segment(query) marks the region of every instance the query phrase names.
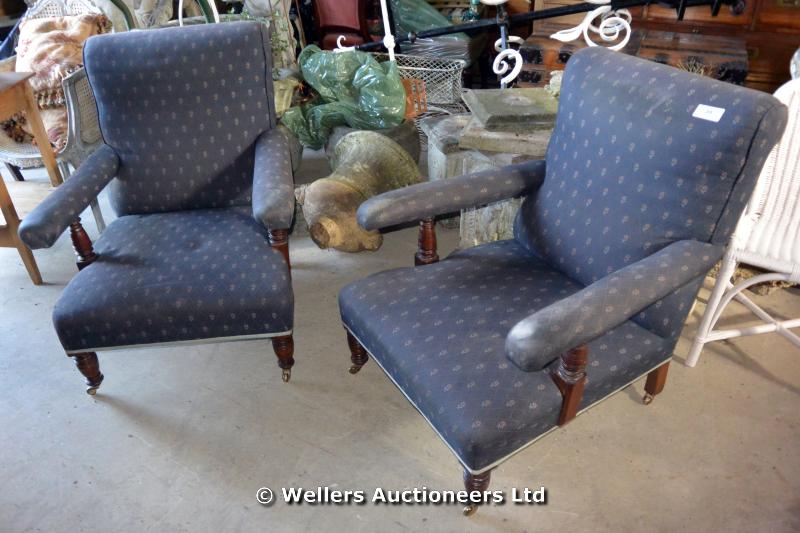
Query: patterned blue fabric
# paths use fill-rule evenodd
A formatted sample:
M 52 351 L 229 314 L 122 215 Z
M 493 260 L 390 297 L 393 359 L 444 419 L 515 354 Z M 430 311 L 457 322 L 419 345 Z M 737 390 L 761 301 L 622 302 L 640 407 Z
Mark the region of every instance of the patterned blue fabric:
M 94 246 L 100 258 L 80 272 L 66 287 L 53 312 L 54 324 L 63 347 L 69 352 L 92 351 L 102 348 L 196 340 L 277 334 L 291 331 L 293 322 L 293 299 L 289 272 L 282 254 L 268 245 L 265 228 L 244 208 L 228 208 L 145 215 L 130 215 L 119 218 L 108 226 Z
M 726 245 L 731 237 L 750 198 L 763 166 L 777 139 L 781 138 L 788 120 L 788 109 L 783 106 L 774 106 L 765 113 L 751 142 L 748 156 L 744 163 L 740 176 L 729 197 L 711 240 L 715 244 Z
M 50 194 L 23 219 L 19 229 L 19 236 L 28 246 L 34 249 L 50 247 L 74 220 L 84 211 L 116 174 L 119 163 L 118 157 L 110 147 L 104 145 L 99 148 L 74 172 L 72 176 Z
M 590 341 L 625 322 L 641 310 L 678 289 L 703 277 L 722 257 L 725 248 L 695 241 L 678 241 L 649 256 L 603 278 L 574 294 L 545 307 L 516 324 L 506 338 L 506 354 L 521 370 L 537 372 L 567 351 Z
M 479 206 L 531 192 L 541 185 L 544 178 L 545 168 L 543 161 L 532 161 L 496 169 L 475 173 L 451 179 L 427 182 L 393 190 L 374 197 L 361 204 L 357 212 L 357 218 L 360 225 L 366 229 L 373 230 L 415 221 L 464 209 Z
M 505 356 L 504 341 L 512 326 L 530 314 L 580 291 L 583 287 L 536 258 L 514 240 L 492 243 L 458 252 L 434 265 L 385 271 L 344 287 L 339 298 L 343 322 L 440 434 L 466 467 L 478 471 L 506 456 L 556 425 L 562 399 L 548 372 L 522 372 Z M 589 344 L 589 379 L 584 397 L 586 405 L 613 392 L 670 357 L 670 349 L 663 340 L 628 321 Z
M 712 241 L 720 219 L 736 220 L 754 186 L 760 168 L 786 123 L 786 108 L 768 94 L 713 80 L 635 57 L 598 48 L 586 48 L 574 54 L 565 70 L 556 125 L 546 155 L 547 171 L 544 183 L 524 204 L 517 219 L 517 238 L 550 264 L 583 284 L 591 283 L 678 240 Z M 681 298 L 671 297 L 642 312 L 636 321 L 663 336 L 678 337 L 687 309 L 694 294 L 688 291 Z M 692 116 L 700 104 L 726 110 L 718 122 Z M 729 227 L 713 241 L 722 245 L 731 231 Z M 729 205 L 732 195 L 741 200 Z
M 286 139 L 274 127 L 269 39 L 264 26 L 255 22 L 217 24 L 111 35 L 90 39 L 85 46 L 85 64 L 98 104 L 101 127 L 106 143 L 28 220 L 24 234 L 34 245 L 49 246 L 72 220 L 109 181 L 111 201 L 121 216 L 106 228 L 94 248 L 100 257 L 77 275 L 67 286 L 53 312 L 55 328 L 67 352 L 93 351 L 124 346 L 268 336 L 291 333 L 293 322 L 293 296 L 288 267 L 281 253 L 270 247 L 265 229 L 289 228 L 294 210 L 292 176 Z M 259 188 L 251 203 L 253 185 Z
M 275 125 L 271 68 L 270 42 L 265 25 L 254 22 L 236 22 L 103 35 L 88 40 L 84 50 L 86 71 L 97 100 L 100 123 L 105 142 L 113 148 L 121 160 L 118 178 L 111 183 L 110 194 L 112 205 L 119 215 L 138 214 L 251 204 L 255 142 L 259 135 Z
M 253 184 L 253 215 L 266 227 L 270 229 L 288 229 L 291 225 L 295 209 L 294 185 L 289 142 L 284 133 L 278 129 L 273 129 L 262 134 L 256 142 Z
M 554 426 L 562 400 L 549 375 L 550 367 L 526 373 L 506 358 L 505 339 L 514 325 L 541 311 L 549 339 L 528 338 L 531 351 L 516 361 L 532 371 L 553 358 L 553 329 L 563 328 L 565 340 L 580 342 L 589 338 L 589 363 L 582 407 L 588 407 L 668 360 L 707 269 L 722 245 L 726 242 L 754 186 L 759 169 L 786 124 L 786 110 L 774 97 L 599 48 L 588 48 L 573 55 L 564 76 L 556 125 L 547 153 L 545 181 L 525 199 L 515 224 L 515 239 L 460 252 L 435 265 L 384 272 L 345 287 L 340 294 L 341 319 L 451 447 L 465 466 L 475 472 L 486 469 Z M 693 116 L 700 105 L 725 109 L 717 122 Z M 430 206 L 407 205 L 396 209 L 417 216 L 437 204 L 429 200 Z M 372 200 L 372 217 L 381 216 L 374 206 L 389 209 L 381 196 Z M 604 303 L 614 305 L 613 320 L 600 319 Z M 644 297 L 620 297 L 619 291 L 632 290 L 635 284 Z M 669 294 L 642 281 L 658 285 L 662 275 L 664 286 L 680 287 Z M 394 193 L 405 202 L 414 198 L 410 191 Z M 577 324 L 549 320 L 560 313 Z

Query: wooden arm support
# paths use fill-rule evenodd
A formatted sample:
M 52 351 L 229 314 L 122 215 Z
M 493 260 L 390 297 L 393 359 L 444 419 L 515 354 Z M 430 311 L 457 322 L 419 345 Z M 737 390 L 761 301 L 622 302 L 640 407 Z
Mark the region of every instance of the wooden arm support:
M 435 263 L 439 261 L 439 257 L 437 253 L 437 240 L 435 230 L 435 221 L 433 217 L 420 220 L 418 243 L 418 250 L 415 256 L 415 266 L 425 265 Z
M 289 252 L 289 246 L 288 237 L 289 233 L 288 229 L 270 229 L 268 232 L 268 238 L 271 247 L 279 251 L 283 256 L 289 269 L 289 272 L 291 276 L 291 266 Z
M 98 258 L 97 254 L 94 252 L 92 242 L 81 223 L 79 216 L 69 227 L 73 247 L 78 258 L 77 265 L 78 269 L 81 270 L 93 262 Z
M 559 416 L 558 425 L 563 425 L 575 418 L 582 399 L 586 378 L 586 368 L 588 356 L 588 347 L 583 344 L 562 354 L 558 365 L 551 373 L 551 377 L 559 389 L 563 397 L 562 409 Z

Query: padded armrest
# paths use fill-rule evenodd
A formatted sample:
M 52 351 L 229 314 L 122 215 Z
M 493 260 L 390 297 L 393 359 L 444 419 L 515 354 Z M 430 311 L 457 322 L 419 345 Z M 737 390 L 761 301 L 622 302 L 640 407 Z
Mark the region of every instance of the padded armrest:
M 450 179 L 444 179 L 417 184 L 383 193 L 362 203 L 357 212 L 357 220 L 362 227 L 368 230 L 375 230 L 404 223 L 413 222 L 438 215 L 449 213 L 522 195 L 538 188 L 545 178 L 545 161 L 539 160 L 503 167 L 498 169 L 470 174 Z
M 268 229 L 286 229 L 291 226 L 295 207 L 294 184 L 289 143 L 283 132 L 276 128 L 261 134 L 256 141 L 252 200 L 253 216 Z
M 682 240 L 674 243 L 651 255 L 609 275 L 568 297 L 539 310 L 516 324 L 508 334 L 505 345 L 507 357 L 523 371 L 539 371 L 564 352 L 588 342 L 623 323 L 645 308 L 709 271 L 723 255 L 724 247 L 692 240 Z
M 49 248 L 67 228 L 90 204 L 116 175 L 119 165 L 119 158 L 111 147 L 104 144 L 89 157 L 64 183 L 59 186 L 20 223 L 19 236 L 31 249 Z

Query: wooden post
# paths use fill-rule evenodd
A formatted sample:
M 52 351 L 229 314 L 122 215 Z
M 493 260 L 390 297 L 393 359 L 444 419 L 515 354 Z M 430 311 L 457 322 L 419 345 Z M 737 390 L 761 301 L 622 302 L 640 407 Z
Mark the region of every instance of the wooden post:
M 437 254 L 437 242 L 435 230 L 435 222 L 434 218 L 427 218 L 420 221 L 418 243 L 418 250 L 415 256 L 415 266 L 425 265 L 435 263 L 439 261 L 439 257 Z
M 643 403 L 648 406 L 653 400 L 655 396 L 661 392 L 664 388 L 668 373 L 669 367 L 669 360 L 668 362 L 648 373 L 647 379 L 645 385 L 645 394 L 643 398 Z
M 352 375 L 358 373 L 362 366 L 367 363 L 369 357 L 365 349 L 346 327 L 347 340 L 351 355 L 351 361 L 352 365 L 349 371 Z
M 468 492 L 477 491 L 482 492 L 488 490 L 491 476 L 491 470 L 489 470 L 480 474 L 473 474 L 464 469 L 463 478 L 465 488 Z M 463 512 L 464 516 L 471 516 L 477 511 L 478 505 L 470 503 L 464 507 Z
M 289 253 L 288 233 L 288 229 L 273 229 L 268 231 L 268 238 L 271 246 L 279 251 L 283 256 L 289 269 L 290 276 L 291 274 L 291 265 Z
M 586 368 L 588 353 L 588 348 L 585 344 L 572 349 L 561 355 L 559 365 L 550 375 L 559 389 L 563 397 L 562 409 L 557 424 L 564 425 L 575 418 L 581 402 L 586 379 Z
M 86 379 L 87 390 L 85 391 L 90 395 L 95 395 L 97 390 L 103 381 L 104 377 L 99 368 L 99 364 L 97 356 L 95 352 L 83 352 L 85 353 L 69 354 L 74 360 L 77 368 Z
M 291 369 L 294 364 L 293 354 L 294 350 L 293 336 L 291 335 L 272 337 L 273 348 L 278 358 L 278 362 L 279 366 L 282 370 L 282 378 L 283 382 L 289 382 L 291 375 Z
M 5 225 L 0 225 L 0 247 L 16 247 L 31 280 L 36 285 L 41 285 L 43 282 L 41 275 L 32 252 L 22 241 L 18 235 L 18 231 L 20 220 L 4 181 L 0 178 L 0 212 L 5 220 Z
M 42 122 L 35 96 L 29 83 L 27 81 L 23 83 L 24 89 L 26 117 L 30 126 L 39 151 L 51 181 L 51 184 L 55 187 L 64 182 L 58 167 L 46 130 Z
M 80 222 L 80 217 L 77 217 L 75 221 L 69 225 L 70 234 L 75 252 L 78 258 L 77 265 L 78 269 L 81 270 L 96 260 L 98 256 L 94 251 L 91 240 Z

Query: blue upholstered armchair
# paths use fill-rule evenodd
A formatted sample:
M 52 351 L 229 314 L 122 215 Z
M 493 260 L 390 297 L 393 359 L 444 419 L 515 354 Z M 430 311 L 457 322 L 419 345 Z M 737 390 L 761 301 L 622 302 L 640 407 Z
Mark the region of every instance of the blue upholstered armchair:
M 686 317 L 707 272 L 720 259 L 766 157 L 785 126 L 787 109 L 771 96 L 604 49 L 588 48 L 571 57 L 564 76 L 557 121 L 545 160 L 395 190 L 370 199 L 358 209 L 359 224 L 368 229 L 378 229 L 422 219 L 417 266 L 382 272 L 344 287 L 339 300 L 355 373 L 371 356 L 447 444 L 464 467 L 466 489 L 486 490 L 491 469 L 550 431 L 647 374 L 645 404 L 663 389 L 669 362 Z M 515 238 L 459 251 L 438 263 L 431 217 L 516 196 L 525 197 L 515 224 Z
M 89 394 L 94 394 L 103 379 L 95 352 L 129 347 L 270 338 L 287 382 L 293 362 L 293 302 L 287 238 L 294 211 L 293 180 L 287 141 L 275 125 L 269 37 L 266 27 L 253 21 L 106 35 L 90 39 L 85 46 L 85 67 L 96 98 L 104 143 L 66 183 L 28 216 L 20 228 L 20 237 L 32 248 L 49 247 L 107 185 L 112 205 L 118 216 L 93 247 L 85 236 L 76 243 L 83 269 L 66 287 L 54 310 L 53 319 L 60 342 L 86 378 Z

